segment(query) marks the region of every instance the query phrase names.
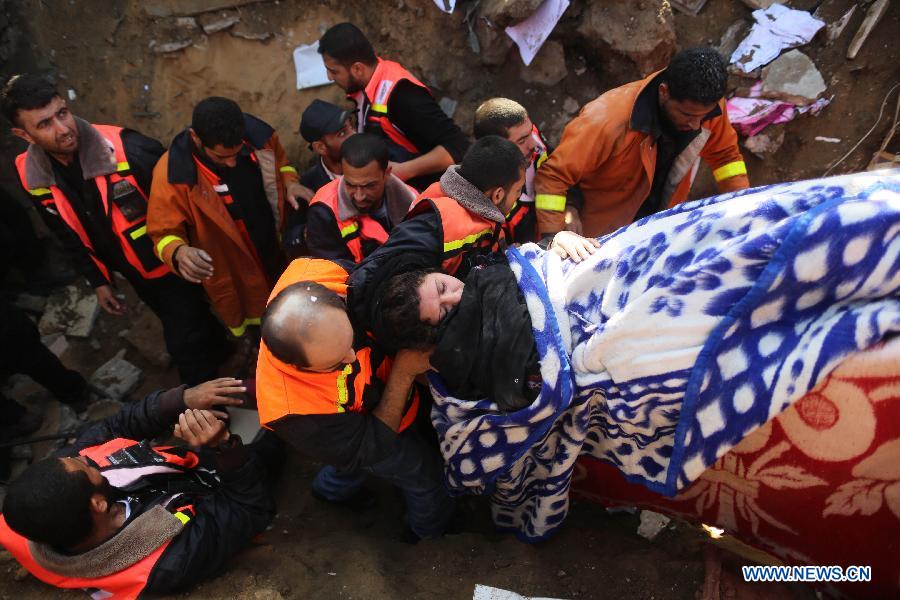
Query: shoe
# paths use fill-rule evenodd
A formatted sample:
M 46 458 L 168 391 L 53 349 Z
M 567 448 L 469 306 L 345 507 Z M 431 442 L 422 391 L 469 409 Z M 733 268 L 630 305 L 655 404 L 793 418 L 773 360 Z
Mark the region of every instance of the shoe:
M 457 504 L 444 530 L 440 535 L 456 535 L 464 532 L 467 521 L 466 513 Z M 424 539 L 413 531 L 408 525 L 405 525 L 401 535 L 401 542 L 413 545 Z
M 315 490 L 311 490 L 312 496 L 318 500 L 325 503 L 346 508 L 358 512 L 373 509 L 378 503 L 377 498 L 369 488 L 364 486 L 348 498 L 340 500 L 332 500 L 327 498 Z
M 27 436 L 33 433 L 39 429 L 43 423 L 43 416 L 35 413 L 27 412 L 15 423 L 0 427 L 0 439 L 5 440 L 11 440 Z

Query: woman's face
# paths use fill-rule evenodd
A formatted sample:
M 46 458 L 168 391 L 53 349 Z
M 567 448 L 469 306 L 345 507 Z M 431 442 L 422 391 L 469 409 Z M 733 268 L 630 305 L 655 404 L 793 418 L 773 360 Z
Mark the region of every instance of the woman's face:
M 419 320 L 436 326 L 460 301 L 464 286 L 463 282 L 452 276 L 441 273 L 429 273 L 424 278 L 418 288 L 419 302 Z

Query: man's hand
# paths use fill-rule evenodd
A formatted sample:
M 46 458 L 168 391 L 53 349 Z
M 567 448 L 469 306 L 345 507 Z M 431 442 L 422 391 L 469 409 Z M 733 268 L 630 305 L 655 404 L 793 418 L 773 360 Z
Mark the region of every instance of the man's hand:
M 405 374 L 412 376 L 416 376 L 433 369 L 430 363 L 430 358 L 433 352 L 433 348 L 426 350 L 419 350 L 403 349 L 398 351 L 391 369 L 396 369 Z
M 203 446 L 213 448 L 228 440 L 230 435 L 224 422 L 216 418 L 211 411 L 190 409 L 179 415 L 179 421 L 174 428 L 174 436 L 184 440 L 188 445 L 196 447 Z
M 600 244 L 596 239 L 583 237 L 571 231 L 563 231 L 556 234 L 553 239 L 550 247 L 550 251 L 556 254 L 561 258 L 569 258 L 578 263 L 587 258 L 599 248 Z
M 404 182 L 416 175 L 410 171 L 408 162 L 402 163 L 391 161 L 389 163 L 390 172 Z
M 215 406 L 242 406 L 243 400 L 232 397 L 228 394 L 238 394 L 247 391 L 241 380 L 229 377 L 204 382 L 192 388 L 185 389 L 183 399 L 188 409 L 209 410 L 218 418 L 227 418 L 227 414 L 211 409 Z
M 173 258 L 177 262 L 178 270 L 178 274 L 183 278 L 192 283 L 200 283 L 204 280 L 209 278 L 214 274 L 213 261 L 209 254 L 202 249 L 185 245 L 181 245 L 176 249 Z
M 579 212 L 575 207 L 567 206 L 565 210 L 565 230 L 573 232 L 579 235 L 583 233 L 582 223 Z
M 286 200 L 291 207 L 295 210 L 298 210 L 300 205 L 298 200 L 302 199 L 308 203 L 313 197 L 315 193 L 314 191 L 296 181 L 293 181 L 286 184 Z
M 100 306 L 105 312 L 115 315 L 124 315 L 126 311 L 126 306 L 124 302 L 117 299 L 111 286 L 107 284 L 95 288 L 95 292 Z

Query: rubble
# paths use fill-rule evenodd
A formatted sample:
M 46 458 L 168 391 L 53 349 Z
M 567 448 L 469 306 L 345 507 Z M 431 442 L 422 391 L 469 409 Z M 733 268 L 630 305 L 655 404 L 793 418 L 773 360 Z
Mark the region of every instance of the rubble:
M 761 93 L 762 97 L 781 100 L 799 105 L 811 104 L 817 100 L 820 95 L 826 91 L 826 86 L 824 80 L 811 59 L 799 50 L 791 50 L 770 63 L 763 71 L 762 86 Z
M 569 115 L 573 115 L 580 110 L 580 105 L 577 100 L 571 97 L 572 96 L 567 96 L 564 101 L 562 107 L 563 111 Z
M 205 14 L 198 17 L 198 21 L 204 32 L 209 35 L 225 30 L 240 22 L 240 17 L 236 14 L 220 13 L 214 14 Z
M 857 6 L 855 3 L 842 17 L 827 26 L 826 31 L 826 45 L 831 45 L 843 32 L 855 12 Z
M 497 26 L 489 19 L 485 17 L 480 17 L 475 19 L 473 29 L 478 41 L 480 59 L 483 64 L 497 66 L 505 62 L 510 50 L 514 44 L 501 28 Z
M 90 404 L 85 415 L 85 420 L 89 422 L 98 421 L 113 415 L 119 411 L 124 404 L 118 400 L 106 399 L 102 399 Z
M 671 0 L 671 4 L 682 13 L 694 16 L 698 15 L 708 0 Z
M 567 76 L 568 72 L 566 67 L 564 49 L 561 43 L 557 41 L 546 41 L 530 65 L 521 67 L 520 76 L 523 81 L 529 83 L 552 86 L 560 82 Z
M 640 513 L 640 524 L 637 530 L 638 535 L 652 541 L 669 523 L 671 519 L 664 515 L 648 510 L 642 510 Z
M 612 51 L 625 56 L 634 62 L 642 74 L 648 74 L 665 66 L 674 52 L 676 42 L 673 18 L 670 12 L 658 19 L 656 10 L 641 10 L 637 5 L 630 2 L 602 3 L 594 2 L 585 7 L 581 24 L 577 30 L 587 46 L 599 55 Z
M 739 19 L 730 25 L 723 34 L 716 49 L 721 55 L 726 57 L 731 56 L 739 45 L 740 41 L 746 34 L 751 24 L 746 19 Z
M 167 54 L 177 52 L 193 44 L 193 41 L 189 39 L 179 41 L 160 43 L 155 40 L 151 40 L 149 44 L 149 49 L 156 54 Z
M 885 14 L 889 5 L 889 0 L 876 0 L 869 8 L 861 25 L 851 42 L 847 52 L 847 59 L 855 59 L 859 51 L 866 40 Z
M 111 399 L 120 400 L 136 388 L 140 381 L 142 372 L 139 368 L 124 359 L 125 350 L 123 349 L 93 373 L 90 379 L 91 384 L 106 392 Z
M 767 9 L 778 0 L 741 0 L 745 5 L 753 10 L 762 9 Z
M 69 345 L 64 333 L 57 332 L 42 337 L 40 342 L 45 346 L 54 354 L 59 358 L 61 358 L 62 354 L 68 349 Z
M 498 27 L 502 28 L 525 19 L 531 15 L 542 4 L 543 0 L 486 0 L 481 3 L 480 10 L 480 16 L 488 18 L 492 22 Z
M 166 352 L 159 319 L 149 310 L 145 308 L 132 317 L 129 328 L 122 336 L 142 357 L 155 366 L 166 368 L 170 363 L 170 355 Z
M 69 336 L 85 338 L 89 336 L 100 311 L 99 302 L 94 294 L 79 286 L 69 285 L 56 291 L 49 297 L 42 317 L 39 323 L 39 329 L 42 335 L 46 335 L 58 332 L 62 332 Z
M 452 119 L 454 115 L 459 104 L 458 101 L 448 97 L 444 97 L 439 100 L 439 105 L 441 109 L 448 117 Z
M 745 148 L 760 158 L 764 158 L 768 155 L 775 154 L 783 144 L 785 135 L 785 130 L 783 126 L 774 126 L 766 129 L 766 131 L 747 138 L 744 142 Z

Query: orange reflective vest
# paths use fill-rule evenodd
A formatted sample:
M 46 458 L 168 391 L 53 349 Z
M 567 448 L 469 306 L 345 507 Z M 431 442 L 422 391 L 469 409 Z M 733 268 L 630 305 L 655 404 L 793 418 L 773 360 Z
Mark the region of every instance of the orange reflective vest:
M 537 229 L 536 212 L 534 204 L 535 195 L 534 190 L 534 177 L 537 170 L 549 156 L 548 148 L 537 127 L 533 125 L 531 136 L 531 140 L 534 145 L 528 168 L 526 170 L 526 181 L 520 196 L 506 215 L 505 235 L 510 243 L 518 243 L 537 242 L 539 235 Z
M 499 224 L 466 210 L 454 198 L 445 196 L 439 181 L 427 188 L 414 202 L 410 210 L 410 216 L 423 212 L 429 204 L 439 214 L 442 230 L 442 271 L 453 276 L 459 269 L 466 254 L 475 251 L 483 253 L 501 251 L 506 243 L 505 224 Z
M 261 425 L 268 428 L 271 423 L 289 415 L 334 414 L 348 412 L 366 412 L 369 408 L 364 401 L 365 390 L 377 379 L 381 382 L 387 382 L 392 362 L 389 357 L 382 357 L 370 347 L 364 347 L 356 351 L 356 361 L 336 371 L 325 373 L 302 371 L 277 359 L 268 349 L 265 342 L 260 341 L 256 378 L 257 406 Z M 346 295 L 348 272 L 333 262 L 321 259 L 301 258 L 293 261 L 284 272 L 269 297 L 269 302 L 285 288 L 300 281 L 314 281 L 341 295 Z M 419 403 L 418 394 L 413 390 L 408 408 L 401 422 L 400 432 L 410 426 L 415 419 Z
M 41 581 L 59 588 L 91 590 L 94 598 L 132 599 L 138 597 L 146 585 L 152 570 L 171 542 L 167 541 L 148 555 L 126 568 L 102 577 L 86 578 L 73 577 L 53 572 L 41 566 L 33 556 L 27 539 L 10 529 L 4 518 L 0 514 L 0 542 L 28 572 Z M 116 465 L 115 454 L 141 443 L 123 438 L 117 438 L 101 444 L 81 450 L 78 454 L 88 457 L 97 464 L 104 475 L 114 486 L 121 487 L 151 473 L 175 472 L 195 468 L 199 459 L 192 451 L 180 456 L 165 451 L 171 447 L 153 447 L 154 451 L 165 458 L 165 462 L 152 465 Z M 185 524 L 194 516 L 193 506 L 185 506 L 174 512 L 175 516 Z
M 414 157 L 422 153 L 388 117 L 388 105 L 391 94 L 398 81 L 407 80 L 431 93 L 427 86 L 420 81 L 402 66 L 398 63 L 379 58 L 376 68 L 369 82 L 364 90 L 348 96 L 356 102 L 358 109 L 358 132 L 381 132 L 394 144 L 405 150 Z M 368 101 L 368 110 L 364 109 L 363 93 Z
M 339 177 L 320 188 L 310 202 L 310 206 L 317 203 L 323 204 L 329 208 L 333 214 L 343 241 L 352 255 L 356 263 L 361 262 L 365 256 L 362 243 L 367 239 L 375 242 L 380 246 L 386 242 L 389 234 L 378 221 L 365 214 L 358 214 L 348 219 L 341 219 L 338 206 L 339 198 L 339 188 L 342 178 Z
M 109 175 L 96 177 L 95 181 L 101 197 L 102 205 L 110 220 L 126 259 L 145 279 L 152 279 L 162 277 L 170 272 L 154 253 L 151 239 L 147 234 L 146 220 L 147 212 L 147 192 L 141 189 L 131 172 L 121 137 L 122 128 L 108 125 L 91 125 L 113 146 L 116 164 L 116 172 Z M 58 186 L 47 188 L 33 188 L 27 184 L 25 168 L 27 152 L 17 155 L 15 162 L 21 183 L 34 201 L 39 203 L 48 211 L 59 216 L 81 241 L 95 264 L 108 281 L 112 281 L 109 268 L 97 257 L 90 239 L 69 200 Z

